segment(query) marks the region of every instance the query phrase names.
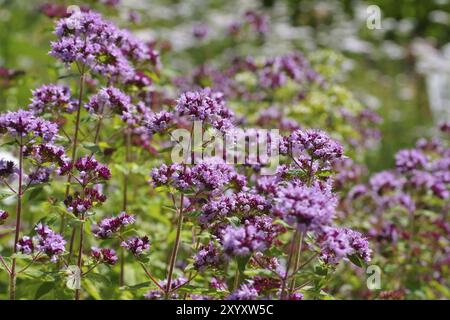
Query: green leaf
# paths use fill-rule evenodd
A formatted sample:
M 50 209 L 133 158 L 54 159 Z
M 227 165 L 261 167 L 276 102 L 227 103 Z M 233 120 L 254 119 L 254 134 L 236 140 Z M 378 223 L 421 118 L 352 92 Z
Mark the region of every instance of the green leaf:
M 13 195 L 15 195 L 15 193 L 11 192 L 4 192 L 0 193 L 0 201 L 5 199 Z
M 328 269 L 321 266 L 316 266 L 314 269 L 315 274 L 319 275 L 320 276 L 326 276 L 328 273 Z
M 45 282 L 40 285 L 36 292 L 34 299 L 37 300 L 41 298 L 43 296 L 48 293 L 55 287 L 56 283 L 57 282 L 51 281 L 53 282 Z
M 250 256 L 245 256 L 247 257 L 237 257 L 236 259 L 238 268 L 241 273 L 244 273 L 246 266 L 250 259 Z
M 96 300 L 100 300 L 102 299 L 99 292 L 98 288 L 95 284 L 95 281 L 90 281 L 89 279 L 85 279 L 84 282 L 84 289 Z
M 126 286 L 125 289 L 133 291 L 145 288 L 148 288 L 153 286 L 156 287 L 153 282 L 149 281 L 147 282 L 145 282 L 130 286 Z
M 27 190 L 27 192 L 29 191 L 29 195 L 28 199 L 31 200 L 35 199 L 36 197 L 42 193 L 43 189 L 43 187 L 41 186 L 38 188 L 33 188 L 31 191 L 29 190 Z
M 322 170 L 324 171 L 320 171 L 317 175 L 320 177 L 325 178 L 330 176 L 334 173 L 333 170 Z
M 356 266 L 360 268 L 363 268 L 364 264 L 363 260 L 356 254 L 352 254 L 354 255 L 349 255 L 347 256 L 350 261 Z
M 8 146 L 16 144 L 16 141 L 14 140 L 7 142 L 0 145 L 0 147 Z
M 98 273 L 96 273 L 90 272 L 92 273 L 88 273 L 85 277 L 91 281 L 92 281 L 94 285 L 102 284 L 103 285 L 107 285 L 105 286 L 111 285 L 110 279 L 105 276 Z
M 86 149 L 92 152 L 97 154 L 102 152 L 100 148 L 97 144 L 91 143 L 85 143 L 84 142 L 83 147 Z

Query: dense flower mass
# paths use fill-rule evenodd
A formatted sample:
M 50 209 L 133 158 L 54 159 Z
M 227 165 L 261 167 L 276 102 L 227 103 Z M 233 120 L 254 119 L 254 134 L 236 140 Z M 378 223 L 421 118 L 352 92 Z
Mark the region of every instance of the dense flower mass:
M 281 152 L 284 153 L 289 154 L 300 162 L 302 166 L 307 168 L 316 165 L 316 161 L 319 160 L 326 165 L 329 165 L 329 162 L 339 158 L 343 156 L 343 147 L 337 142 L 333 140 L 324 132 L 317 130 L 295 130 L 289 137 L 285 138 L 281 146 Z
M 411 171 L 415 169 L 420 169 L 425 167 L 428 161 L 427 157 L 419 150 L 412 149 L 410 150 L 402 150 L 397 153 L 396 158 L 396 165 L 398 169 L 402 172 L 406 172 Z
M 123 116 L 125 116 L 131 113 L 133 106 L 131 105 L 131 101 L 130 97 L 120 90 L 113 87 L 109 87 L 100 89 L 98 93 L 91 97 L 89 101 L 85 106 L 88 111 L 92 113 L 98 113 L 109 112 L 117 114 Z
M 257 299 L 259 295 L 258 291 L 254 288 L 252 284 L 242 284 L 239 288 L 226 298 L 229 300 L 255 300 Z
M 59 256 L 63 254 L 65 250 L 65 246 L 66 242 L 61 235 L 56 233 L 51 229 L 47 226 L 42 224 L 38 224 L 35 229 L 37 235 L 35 238 L 36 244 L 35 249 L 44 253 L 50 257 L 51 261 L 56 262 Z
M 266 211 L 269 206 L 268 201 L 263 196 L 247 192 L 241 192 L 237 193 L 234 193 L 230 195 L 224 195 L 216 199 L 210 201 L 202 207 L 200 216 L 199 217 L 199 223 L 206 224 L 212 222 L 213 220 L 222 218 L 233 213 L 239 213 L 248 214 L 252 211 L 260 213 Z
M 55 33 L 57 37 L 57 41 L 51 43 L 51 49 L 50 54 L 68 65 L 75 62 L 88 67 L 92 70 L 102 75 L 124 79 L 131 77 L 134 71 L 131 64 L 124 55 L 120 47 L 120 42 L 122 34 L 118 28 L 109 21 L 105 21 L 101 15 L 91 11 L 86 12 L 75 12 L 69 17 L 59 20 L 55 29 Z
M 115 251 L 113 249 L 92 247 L 91 250 L 91 256 L 96 263 L 103 263 L 107 264 L 112 265 L 116 264 L 118 258 Z
M 330 36 L 338 49 L 352 52 L 354 43 L 364 54 L 371 38 L 361 42 L 339 36 L 339 19 L 355 14 L 316 0 L 301 6 L 299 1 L 263 1 L 264 12 L 243 6 L 243 1 L 206 1 L 193 11 L 189 2 L 155 0 L 144 16 L 145 1 L 129 1 L 122 7 L 119 0 L 99 0 L 80 7 L 50 4 L 39 6 L 41 27 L 28 34 L 35 51 L 46 34 L 39 35 L 56 22 L 49 53 L 54 65 L 48 67 L 46 59 L 16 61 L 24 71 L 0 67 L 0 108 L 5 111 L 0 116 L 0 284 L 9 284 L 0 298 L 21 299 L 67 298 L 71 294 L 75 300 L 108 299 L 258 300 L 427 298 L 450 299 L 450 221 L 450 124 L 447 120 L 434 130 L 425 127 L 426 121 L 418 128 L 401 122 L 397 108 L 386 125 L 380 126 L 386 103 L 359 90 L 356 95 L 347 89 L 353 79 L 372 81 L 373 71 L 359 77 L 357 53 L 346 55 L 322 48 Z M 428 135 L 385 161 L 378 153 L 395 151 L 400 143 L 392 139 L 393 132 L 424 132 Z M 401 93 L 387 85 L 385 92 L 395 91 L 405 105 L 412 97 L 409 89 L 423 86 L 405 77 L 388 77 L 383 82 L 401 79 Z M 380 32 L 376 50 L 414 55 L 416 45 L 387 46 Z M 378 265 L 383 271 L 382 289 L 374 290 L 362 275 Z M 318 36 L 308 40 L 310 29 L 296 23 L 312 21 Z M 26 111 L 16 104 L 29 96 L 29 83 L 34 86 Z M 7 46 L 12 56 L 23 57 L 22 46 Z M 24 0 L 16 0 L 5 8 L 6 13 Z M 114 15 L 112 21 L 91 9 Z M 323 23 L 331 22 L 335 32 L 329 33 Z M 396 28 L 390 28 L 390 40 L 397 38 Z M 381 129 L 391 136 L 381 142 Z M 34 84 L 41 79 L 52 78 L 53 82 Z M 401 23 L 403 41 L 408 31 Z M 214 12 L 203 11 L 213 2 Z M 412 136 L 405 133 L 401 146 Z M 330 12 L 341 12 L 330 20 Z M 369 58 L 375 64 L 378 54 Z M 232 8 L 232 15 L 221 13 Z
M 65 246 L 66 242 L 61 235 L 55 232 L 47 226 L 40 223 L 35 228 L 35 230 L 37 235 L 32 238 L 25 236 L 19 240 L 16 247 L 18 251 L 24 254 L 31 254 L 35 252 L 39 252 L 45 254 L 49 257 L 52 262 L 56 262 L 61 255 L 65 252 Z
M 331 192 L 329 186 L 323 185 L 317 183 L 309 186 L 297 181 L 293 181 L 280 188 L 275 199 L 275 203 L 271 211 L 276 215 L 280 217 L 288 223 L 303 231 L 319 231 L 325 226 L 330 224 L 336 213 L 337 199 Z
M 44 144 L 36 144 L 30 147 L 25 149 L 25 156 L 32 158 L 39 163 L 43 165 L 46 164 L 56 164 L 61 167 L 65 166 L 70 162 L 70 158 L 67 156 L 63 147 L 49 143 Z
M 225 131 L 233 126 L 232 123 L 234 116 L 233 112 L 225 106 L 225 102 L 223 94 L 219 92 L 214 92 L 209 89 L 203 89 L 205 90 L 188 92 L 183 93 L 177 101 L 176 111 L 181 116 L 187 116 L 192 120 L 204 121 L 210 124 L 215 128 L 222 131 Z
M 65 112 L 70 112 L 74 111 L 77 107 L 77 102 L 71 99 L 71 95 L 70 88 L 66 86 L 59 85 L 53 84 L 44 85 L 32 91 L 33 96 L 29 105 L 29 109 L 38 115 L 42 114 L 46 112 L 52 113 Z
M 238 174 L 232 166 L 216 161 L 203 161 L 192 166 L 188 166 L 177 164 L 172 164 L 168 166 L 164 164 L 158 168 L 154 168 L 151 173 L 151 183 L 156 186 L 167 185 L 172 185 L 180 189 L 185 189 L 194 188 L 198 190 L 204 189 L 206 191 L 211 190 L 213 191 L 233 183 L 239 188 L 241 188 L 246 185 L 245 177 Z
M 154 134 L 158 132 L 161 132 L 167 129 L 170 124 L 171 124 L 173 117 L 172 113 L 165 111 L 160 111 L 162 112 L 154 113 L 148 116 L 144 121 L 145 121 L 145 126 L 148 130 L 150 134 Z
M 279 229 L 274 227 L 272 223 L 272 219 L 268 216 L 262 217 L 257 216 L 252 219 L 246 220 L 243 226 L 236 227 L 232 226 L 226 227 L 222 232 L 221 239 L 225 253 L 231 256 L 247 256 L 254 252 L 263 251 L 269 248 L 274 238 L 277 236 Z
M 6 160 L 2 159 L 0 159 L 0 178 L 7 178 L 15 172 L 15 166 L 13 161 Z
M 17 251 L 23 254 L 32 254 L 34 251 L 34 244 L 32 238 L 29 237 L 29 236 L 25 236 L 18 240 L 16 247 Z
M 209 244 L 202 246 L 194 257 L 194 267 L 199 270 L 202 271 L 208 268 L 215 267 L 219 267 L 225 261 L 224 257 L 214 243 L 215 242 L 210 242 Z
M 135 222 L 135 217 L 124 212 L 122 212 L 116 217 L 106 218 L 101 221 L 98 225 L 93 226 L 92 230 L 95 235 L 100 238 L 108 238 L 112 236 L 122 228 Z
M 122 241 L 121 244 L 122 247 L 130 251 L 133 255 L 138 256 L 142 254 L 142 253 L 150 248 L 150 242 L 147 236 L 143 236 L 145 237 L 132 237 L 125 241 Z
M 106 201 L 106 196 L 101 193 L 96 189 L 92 188 L 85 188 L 82 193 L 78 192 L 79 191 L 75 192 L 73 196 L 69 195 L 64 201 L 68 211 L 72 213 L 77 216 L 86 212 L 91 209 L 96 205 L 100 204 Z
M 0 114 L 0 135 L 7 133 L 11 136 L 24 139 L 24 138 L 28 137 L 32 139 L 40 137 L 45 142 L 52 142 L 58 131 L 57 125 L 51 122 L 35 116 L 31 111 L 18 110 L 18 111 Z M 29 142 L 25 140 L 23 143 Z
M 358 255 L 362 259 L 366 262 L 370 261 L 372 252 L 370 248 L 367 239 L 362 236 L 359 232 L 350 229 L 329 227 L 330 228 L 325 228 L 324 232 L 319 236 L 319 240 L 321 247 L 321 256 L 327 263 L 336 264 L 342 259 L 354 254 Z
M 61 168 L 59 172 L 61 175 L 68 174 L 74 168 L 78 171 L 78 175 L 77 180 L 82 186 L 86 186 L 89 184 L 97 183 L 111 178 L 111 173 L 108 167 L 100 163 L 96 160 L 94 156 L 85 156 L 79 158 L 75 163 L 71 162 L 65 163 Z

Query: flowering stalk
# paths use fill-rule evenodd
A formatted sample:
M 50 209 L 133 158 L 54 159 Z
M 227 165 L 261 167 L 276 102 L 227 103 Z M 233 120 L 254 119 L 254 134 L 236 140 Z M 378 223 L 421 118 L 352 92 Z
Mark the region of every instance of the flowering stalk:
M 178 252 L 183 220 L 184 218 L 183 214 L 184 202 L 184 193 L 181 193 L 180 200 L 179 211 L 179 215 L 177 224 L 177 228 L 176 237 L 175 241 L 170 260 L 167 281 L 167 287 L 165 297 L 167 300 L 171 291 L 172 279 L 174 266 L 176 261 L 176 257 Z M 188 153 L 192 161 L 192 153 L 191 155 L 193 139 L 194 125 L 194 121 L 191 126 L 190 133 L 190 143 L 189 147 L 190 149 Z M 183 168 L 183 175 L 186 171 L 186 163 L 184 163 Z
M 9 293 L 9 300 L 15 300 L 16 286 L 16 259 L 15 255 L 17 252 L 17 244 L 19 240 L 20 231 L 21 225 L 22 198 L 23 168 L 23 139 L 24 138 L 20 137 L 19 152 L 19 172 L 17 196 L 16 219 L 15 237 L 13 251 L 12 265 L 10 270 Z
M 296 237 L 297 237 L 297 230 L 293 235 L 292 237 L 290 249 L 288 259 L 286 266 L 286 270 L 282 281 L 282 285 L 280 295 L 280 300 L 283 300 L 285 296 L 285 292 L 287 284 L 287 281 L 289 277 L 289 272 L 292 261 L 295 251 L 295 245 L 294 245 Z
M 304 237 L 304 233 L 303 232 L 299 232 L 301 233 L 297 235 L 298 240 L 296 256 L 294 265 L 293 272 L 292 274 L 293 278 L 291 282 L 290 294 L 292 294 L 294 291 L 296 282 L 295 279 L 295 275 L 299 270 L 300 263 L 301 259 L 301 255 Z
M 125 212 L 127 211 L 128 201 L 128 172 L 124 174 L 123 181 L 123 211 Z M 129 164 L 130 160 L 130 154 L 131 138 L 131 134 L 130 130 L 126 130 L 124 137 L 125 144 L 126 148 L 125 153 L 125 163 Z M 120 260 L 120 272 L 119 285 L 122 286 L 124 285 L 124 248 L 121 248 Z
M 75 128 L 73 139 L 72 154 L 72 159 L 76 159 L 77 150 L 78 136 L 80 124 L 81 112 L 82 107 L 81 105 L 84 91 L 85 75 L 85 68 L 84 63 L 80 69 L 79 88 L 79 92 L 76 117 Z M 66 190 L 64 199 L 68 197 L 70 193 L 72 175 L 68 175 L 67 182 Z M 62 217 L 60 233 L 63 233 L 66 223 L 65 215 Z M 69 257 L 69 262 L 71 257 L 72 252 L 73 240 L 73 235 L 70 242 Z
M 178 252 L 181 232 L 183 219 L 184 218 L 183 213 L 184 194 L 181 194 L 181 197 L 179 211 L 179 215 L 177 224 L 177 228 L 176 237 L 170 260 L 168 275 L 167 280 L 167 289 L 165 294 L 165 298 L 168 299 L 171 289 L 172 279 L 174 266 L 176 261 L 176 257 Z
M 80 275 L 82 275 L 82 258 L 83 254 L 84 236 L 84 214 L 83 212 L 81 217 L 82 223 L 80 227 L 80 231 L 79 248 L 77 264 L 78 270 L 80 271 Z M 81 291 L 78 287 L 75 291 L 75 300 L 80 300 L 80 293 Z

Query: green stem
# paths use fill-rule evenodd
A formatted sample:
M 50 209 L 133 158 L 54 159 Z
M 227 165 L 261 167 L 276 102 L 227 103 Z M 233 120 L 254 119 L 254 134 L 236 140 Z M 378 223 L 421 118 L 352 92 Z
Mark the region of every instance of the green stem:
M 13 251 L 12 265 L 10 269 L 9 290 L 9 300 L 15 300 L 16 296 L 16 259 L 15 255 L 17 252 L 17 244 L 19 240 L 21 224 L 22 202 L 22 195 L 23 173 L 23 142 L 21 136 L 20 140 L 19 151 L 19 178 L 17 194 L 16 220 L 15 233 L 15 237 Z
M 304 234 L 303 232 L 299 232 L 301 233 L 297 236 L 298 240 L 297 247 L 296 257 L 293 270 L 293 274 L 292 275 L 293 277 L 291 281 L 290 293 L 292 294 L 294 291 L 296 283 L 295 276 L 295 272 L 296 274 L 299 270 L 300 263 L 301 259 L 301 254 L 303 243 L 304 238 Z
M 125 160 L 126 164 L 129 164 L 131 156 L 130 152 L 131 144 L 131 133 L 129 129 L 125 132 L 124 138 L 125 146 L 126 147 L 125 154 Z M 123 183 L 123 211 L 126 211 L 128 206 L 128 178 L 129 180 L 128 172 L 126 172 L 125 174 L 124 172 Z M 121 251 L 120 260 L 120 272 L 119 285 L 122 286 L 124 285 L 124 277 L 125 273 L 124 266 L 125 268 L 124 261 L 124 251 L 122 247 Z
M 85 76 L 85 66 L 83 65 L 80 71 L 79 86 L 78 107 L 76 116 L 75 127 L 72 150 L 72 161 L 76 161 L 78 140 L 78 137 L 80 129 L 80 124 L 82 104 L 84 90 Z M 73 251 L 73 247 L 75 236 L 75 229 L 74 229 L 70 240 L 68 260 L 70 264 L 70 262 Z M 64 199 L 65 199 L 69 196 L 71 187 L 71 182 L 72 176 L 68 174 L 66 189 Z M 63 233 L 66 226 L 67 221 L 64 215 L 62 217 L 60 231 L 61 235 Z
M 280 294 L 280 300 L 283 300 L 285 296 L 285 290 L 287 285 L 287 281 L 289 277 L 289 272 L 292 261 L 295 251 L 295 240 L 297 236 L 298 232 L 298 230 L 296 230 L 292 237 L 290 250 L 287 263 L 286 265 L 286 269 L 284 277 L 283 276 L 282 286 Z
M 83 254 L 84 234 L 84 223 L 82 223 L 82 225 L 80 227 L 80 233 L 79 248 L 77 264 L 78 269 L 80 272 L 80 277 L 83 273 L 82 272 L 82 258 Z M 80 300 L 80 298 L 81 288 L 77 288 L 75 291 L 75 300 Z M 82 220 L 84 220 L 84 216 L 83 215 Z
M 171 290 L 173 271 L 179 247 L 181 231 L 182 229 L 183 218 L 184 218 L 183 214 L 183 210 L 184 194 L 182 194 L 181 197 L 179 211 L 179 215 L 177 225 L 176 237 L 170 260 L 168 275 L 167 280 L 167 289 L 165 296 L 167 300 L 169 298 L 169 294 Z

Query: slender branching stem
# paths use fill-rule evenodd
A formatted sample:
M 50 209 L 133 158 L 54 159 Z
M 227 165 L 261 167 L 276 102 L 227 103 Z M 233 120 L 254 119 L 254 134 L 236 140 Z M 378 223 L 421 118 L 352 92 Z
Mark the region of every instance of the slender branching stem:
M 82 223 L 80 227 L 80 231 L 79 248 L 77 264 L 78 269 L 80 272 L 80 277 L 83 273 L 82 272 L 82 258 L 83 254 L 84 236 L 84 223 Z M 80 300 L 80 298 L 81 288 L 77 288 L 75 291 L 75 300 Z M 83 215 L 82 220 L 84 220 L 84 216 Z
M 9 275 L 11 272 L 11 271 L 8 265 L 2 256 L 0 254 L 0 261 L 4 267 L 5 269 L 8 273 Z
M 129 127 L 125 132 L 124 136 L 125 152 L 125 164 L 129 164 L 131 160 L 131 133 Z M 126 211 L 128 206 L 128 187 L 129 173 L 128 171 L 124 173 L 123 182 L 123 206 L 122 204 L 123 211 Z M 120 272 L 119 285 L 122 286 L 124 285 L 125 267 L 124 260 L 125 256 L 123 247 L 121 248 L 120 259 Z
M 21 136 L 19 144 L 19 170 L 18 174 L 19 178 L 18 183 L 17 197 L 16 214 L 16 219 L 15 234 L 13 252 L 12 264 L 10 269 L 9 290 L 9 300 L 15 300 L 16 296 L 16 259 L 15 255 L 17 252 L 17 244 L 19 240 L 21 225 L 22 201 L 23 192 L 22 194 L 23 182 L 23 152 L 24 150 L 23 139 Z
M 37 261 L 37 260 L 40 256 L 41 252 L 38 252 L 28 264 L 29 265 L 27 265 L 16 273 L 18 274 L 23 273 L 25 271 L 35 262 Z
M 84 92 L 85 76 L 85 67 L 84 65 L 79 68 L 80 73 L 79 82 L 79 91 L 76 117 L 74 135 L 72 141 L 72 160 L 75 161 L 77 156 L 78 137 L 80 129 L 80 124 L 82 105 L 83 96 Z M 69 253 L 68 257 L 69 263 L 72 255 L 73 249 L 73 244 L 75 236 L 75 230 L 73 230 L 69 246 Z M 66 189 L 64 199 L 65 199 L 69 196 L 71 187 L 71 183 L 72 175 L 68 175 Z M 66 226 L 66 218 L 63 214 L 61 222 L 60 232 L 63 233 Z
M 283 300 L 285 296 L 285 292 L 287 284 L 287 281 L 289 277 L 289 272 L 293 257 L 295 253 L 295 240 L 299 231 L 296 230 L 292 237 L 292 239 L 290 243 L 290 247 L 285 273 L 283 278 L 282 285 L 280 295 L 280 299 Z
M 295 278 L 296 273 L 300 270 L 299 269 L 301 258 L 302 248 L 303 246 L 304 234 L 305 233 L 301 232 L 300 233 L 297 237 L 298 242 L 297 243 L 297 247 L 296 258 L 294 264 L 292 276 L 290 292 L 292 294 L 295 288 L 296 283 Z
M 169 266 L 167 281 L 166 299 L 168 299 L 169 295 L 171 289 L 173 272 L 179 247 L 181 233 L 183 220 L 184 216 L 183 215 L 183 210 L 184 194 L 182 194 L 181 197 L 179 209 L 179 213 L 177 225 L 176 235 L 175 242 L 173 247 L 171 256 Z
M 158 283 L 158 282 L 151 274 L 145 266 L 141 263 L 141 265 L 143 269 L 146 274 L 155 285 L 163 292 L 167 291 Z

